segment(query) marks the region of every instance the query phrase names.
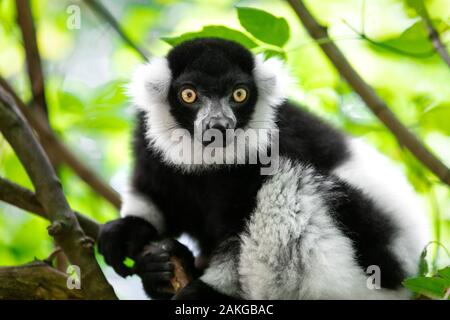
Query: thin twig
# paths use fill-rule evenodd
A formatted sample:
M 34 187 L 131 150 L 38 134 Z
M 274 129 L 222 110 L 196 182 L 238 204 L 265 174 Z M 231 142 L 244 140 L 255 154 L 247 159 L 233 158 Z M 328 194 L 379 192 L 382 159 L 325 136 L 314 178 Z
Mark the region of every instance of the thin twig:
M 392 133 L 401 145 L 405 146 L 420 162 L 438 177 L 442 181 L 450 186 L 450 170 L 435 156 L 425 147 L 423 143 L 404 126 L 397 118 L 387 105 L 376 93 L 373 88 L 366 83 L 350 64 L 336 45 L 332 42 L 328 42 L 319 44 L 323 51 L 334 65 L 341 75 L 360 96 L 369 108 Z M 327 29 L 319 24 L 312 15 L 301 0 L 287 0 L 304 25 L 311 37 L 317 40 L 328 37 Z
M 16 104 L 14 98 L 6 91 L 0 88 L 0 130 L 15 152 L 23 165 L 36 191 L 36 196 L 43 208 L 52 225 L 48 228 L 49 234 L 53 236 L 56 242 L 64 251 L 71 263 L 75 264 L 80 267 L 82 284 L 88 298 L 95 299 L 113 299 L 117 298 L 112 288 L 107 281 L 95 259 L 92 240 L 86 236 L 80 226 L 74 213 L 70 208 L 62 191 L 62 187 L 43 149 L 36 139 Z
M 414 7 L 419 15 L 420 15 L 423 21 L 428 32 L 428 35 L 431 42 L 436 51 L 441 57 L 444 62 L 450 67 L 450 56 L 446 48 L 446 47 L 442 41 L 438 32 L 434 27 L 430 16 L 426 8 L 425 2 L 424 4 L 423 2 L 418 4 L 419 5 Z
M 48 219 L 44 209 L 37 198 L 35 194 L 31 191 L 15 183 L 1 177 L 0 178 L 0 200 L 37 215 L 45 219 Z M 87 236 L 95 240 L 97 239 L 100 226 L 97 222 L 86 216 L 77 212 L 74 212 L 80 225 Z
M 0 88 L 2 88 L 12 96 L 20 110 L 24 115 L 29 123 L 39 136 L 41 144 L 49 155 L 53 158 L 59 159 L 62 162 L 66 163 L 74 172 L 96 192 L 116 207 L 116 208 L 120 208 L 121 202 L 119 194 L 107 184 L 92 170 L 85 165 L 81 160 L 58 139 L 45 120 L 40 110 L 28 108 L 18 96 L 5 79 L 0 76 Z
M 43 260 L 44 262 L 50 264 L 48 265 L 52 265 L 53 261 L 59 256 L 57 255 L 63 254 L 63 253 L 62 249 L 58 246 L 57 246 L 46 259 Z
M 115 30 L 125 43 L 135 50 L 142 58 L 144 60 L 148 60 L 149 54 L 146 50 L 140 47 L 136 44 L 134 42 L 127 34 L 119 23 L 109 11 L 106 7 L 97 0 L 83 0 L 92 10 L 96 14 L 102 18 Z

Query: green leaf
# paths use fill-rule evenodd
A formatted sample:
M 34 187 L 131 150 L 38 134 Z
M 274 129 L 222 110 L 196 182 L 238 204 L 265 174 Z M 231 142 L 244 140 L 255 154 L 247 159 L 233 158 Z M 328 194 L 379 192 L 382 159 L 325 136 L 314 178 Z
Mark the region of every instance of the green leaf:
M 407 279 L 403 281 L 403 285 L 410 290 L 418 294 L 424 295 L 428 297 L 438 299 L 443 297 L 447 288 L 448 288 L 447 282 L 445 279 L 434 277 L 419 277 Z
M 128 35 L 135 41 L 139 43 L 145 43 L 148 32 L 152 28 L 156 21 L 159 15 L 158 10 L 145 5 L 137 5 L 135 6 L 130 6 L 130 9 L 126 10 L 124 16 L 121 20 L 121 23 Z
M 98 109 L 102 108 L 111 111 L 112 109 L 121 108 L 129 101 L 125 93 L 124 85 L 125 87 L 126 82 L 122 80 L 113 80 L 99 87 L 95 91 L 95 93 L 88 102 L 89 106 L 88 107 L 92 109 Z
M 135 264 L 135 261 L 128 257 L 126 257 L 123 263 L 124 263 L 124 265 L 130 268 L 133 268 Z
M 266 60 L 270 58 L 275 57 L 279 58 L 285 61 L 287 60 L 286 52 L 282 51 L 268 49 L 266 50 L 264 50 L 263 53 Z
M 73 94 L 69 92 L 64 91 L 60 91 L 59 93 L 58 91 L 58 97 L 61 111 L 71 112 L 75 113 L 79 113 L 83 111 L 85 107 L 83 103 L 78 97 Z
M 423 113 L 420 119 L 420 123 L 422 128 L 430 130 L 439 131 L 447 135 L 450 135 L 450 105 L 440 105 L 428 110 Z
M 425 8 L 424 0 L 405 0 L 407 6 L 408 6 L 414 9 L 418 14 L 422 16 L 427 15 L 426 6 Z
M 438 274 L 447 281 L 447 286 L 450 287 L 450 266 L 448 266 L 443 269 L 439 270 L 438 269 Z
M 393 48 L 398 53 L 405 53 L 405 55 L 431 56 L 434 54 L 434 50 L 432 44 L 429 40 L 427 32 L 424 26 L 422 21 L 418 21 L 404 31 L 400 36 L 393 38 L 380 42 L 384 47 L 389 48 Z
M 187 40 L 190 40 L 195 38 L 208 37 L 222 38 L 228 40 L 234 41 L 239 43 L 245 47 L 249 49 L 255 48 L 257 45 L 254 41 L 245 34 L 237 30 L 229 28 L 222 26 L 210 25 L 203 27 L 203 29 L 197 32 L 188 32 L 176 37 L 166 37 L 160 38 L 164 41 L 172 46 L 175 46 Z
M 238 17 L 241 24 L 245 29 L 258 39 L 266 43 L 281 47 L 286 44 L 290 35 L 290 31 L 288 23 L 284 18 L 275 16 L 265 11 L 253 8 L 243 7 L 237 7 Z

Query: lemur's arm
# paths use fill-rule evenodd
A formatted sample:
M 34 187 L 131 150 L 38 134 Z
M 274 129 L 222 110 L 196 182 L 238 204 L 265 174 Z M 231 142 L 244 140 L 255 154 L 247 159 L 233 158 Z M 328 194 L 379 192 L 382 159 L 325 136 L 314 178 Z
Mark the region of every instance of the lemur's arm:
M 173 299 L 186 300 L 213 300 L 236 299 L 240 299 L 240 290 L 238 268 L 240 249 L 240 244 L 238 236 L 233 236 L 224 241 L 214 252 L 209 265 L 205 270 L 202 276 L 189 284 L 176 295 Z
M 194 257 L 189 249 L 174 239 L 164 239 L 166 228 L 164 215 L 149 197 L 138 191 L 136 185 L 123 195 L 121 213 L 122 218 L 106 223 L 101 229 L 98 244 L 99 252 L 105 257 L 105 261 L 120 275 L 124 277 L 136 273 L 141 277 L 145 291 L 152 298 L 171 298 L 173 294 L 171 280 L 174 276 L 174 266 L 171 258 L 176 257 L 189 278 L 196 279 L 200 274 L 194 264 Z M 131 268 L 126 266 L 124 262 L 127 256 L 135 260 L 135 266 Z M 143 253 L 144 246 L 151 244 L 152 250 Z
M 129 190 L 122 194 L 122 206 L 120 212 L 121 218 L 132 217 L 136 217 L 144 220 L 152 225 L 155 229 L 159 235 L 163 235 L 166 229 L 166 223 L 163 212 L 157 207 L 150 197 L 145 195 L 134 186 L 129 188 Z

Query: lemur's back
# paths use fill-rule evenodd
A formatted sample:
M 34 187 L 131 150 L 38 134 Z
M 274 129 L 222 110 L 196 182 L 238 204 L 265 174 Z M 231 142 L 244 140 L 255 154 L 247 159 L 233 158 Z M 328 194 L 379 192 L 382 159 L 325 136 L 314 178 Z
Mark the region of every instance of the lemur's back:
M 330 171 L 345 160 L 349 156 L 344 134 L 316 116 L 307 111 L 302 107 L 296 106 L 288 102 L 279 107 L 277 123 L 280 133 L 279 144 L 280 142 L 280 155 L 287 158 L 304 162 L 306 164 L 314 166 L 318 170 Z

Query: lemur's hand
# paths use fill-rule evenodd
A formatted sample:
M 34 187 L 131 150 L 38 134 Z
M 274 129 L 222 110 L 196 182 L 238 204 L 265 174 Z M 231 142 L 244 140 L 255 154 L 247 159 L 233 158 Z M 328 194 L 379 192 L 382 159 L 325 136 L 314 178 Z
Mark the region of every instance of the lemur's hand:
M 185 246 L 176 240 L 172 239 L 165 239 L 157 242 L 153 242 L 149 245 L 145 247 L 144 251 L 140 257 L 136 259 L 135 270 L 142 280 L 144 289 L 149 296 L 154 299 L 169 299 L 174 295 L 177 290 L 176 285 L 176 275 L 174 261 L 173 259 L 176 258 L 184 272 L 185 276 L 189 281 L 198 277 L 199 273 L 195 266 L 195 260 L 191 251 Z
M 130 217 L 121 218 L 107 223 L 101 227 L 98 242 L 98 250 L 104 257 L 107 264 L 113 267 L 116 272 L 123 277 L 133 274 L 135 272 L 130 268 L 124 265 L 124 260 L 128 257 L 136 259 L 142 251 L 143 247 L 151 241 L 156 239 L 158 236 L 156 229 L 149 223 L 141 218 L 129 216 Z

